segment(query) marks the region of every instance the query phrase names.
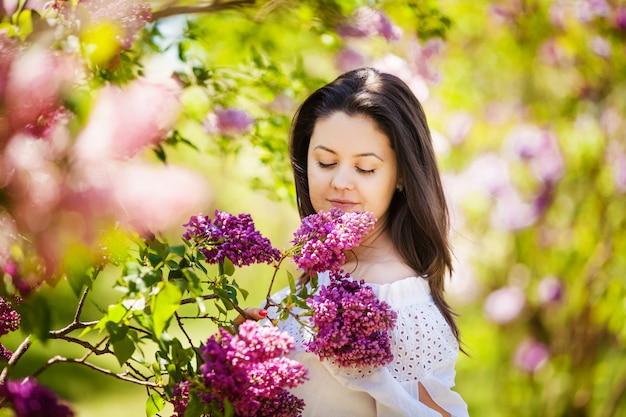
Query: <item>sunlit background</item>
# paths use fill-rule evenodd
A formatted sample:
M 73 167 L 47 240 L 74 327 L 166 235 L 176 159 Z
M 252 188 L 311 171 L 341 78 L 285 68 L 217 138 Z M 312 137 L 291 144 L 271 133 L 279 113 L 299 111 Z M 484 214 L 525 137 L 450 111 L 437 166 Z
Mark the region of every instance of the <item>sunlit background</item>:
M 117 230 L 155 231 L 177 245 L 190 215 L 218 210 L 251 214 L 258 228 L 279 248 L 286 247 L 299 223 L 286 153 L 289 122 L 299 102 L 315 89 L 347 70 L 368 65 L 396 74 L 411 86 L 428 116 L 453 219 L 455 270 L 448 284 L 448 299 L 458 313 L 464 351 L 457 364 L 457 388 L 474 416 L 618 417 L 626 415 L 626 48 L 626 4 L 623 0 L 377 1 L 181 1 L 97 0 L 57 2 L 4 1 L 0 7 L 0 246 L 0 275 L 38 288 L 27 303 L 29 319 L 57 330 L 72 321 L 77 301 L 71 278 L 97 261 L 93 248 L 103 244 L 120 256 L 135 250 Z M 78 417 L 145 416 L 146 389 L 76 364 L 54 364 L 36 378 L 70 403 Z M 34 373 L 54 356 L 82 357 L 84 349 L 59 341 L 38 342 L 37 338 L 9 375 L 16 378 Z M 83 311 L 83 320 L 97 320 L 120 295 L 113 287 L 121 268 L 111 264 L 94 281 Z M 266 295 L 272 268 L 253 266 L 237 272 L 239 284 L 251 292 L 244 304 L 257 307 Z M 186 324 L 198 342 L 216 330 L 204 320 L 189 320 Z M 20 329 L 2 336 L 1 344 L 14 351 L 26 335 Z M 114 357 L 92 361 L 117 373 L 122 371 Z M 286 285 L 286 275 L 280 275 L 277 287 Z

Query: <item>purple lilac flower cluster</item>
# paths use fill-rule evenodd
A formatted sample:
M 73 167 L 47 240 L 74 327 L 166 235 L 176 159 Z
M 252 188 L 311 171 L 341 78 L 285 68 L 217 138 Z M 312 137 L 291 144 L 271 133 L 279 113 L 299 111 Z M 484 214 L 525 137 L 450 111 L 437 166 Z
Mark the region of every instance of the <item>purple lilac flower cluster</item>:
M 13 305 L 4 298 L 0 296 L 0 337 L 19 328 L 21 320 L 19 313 L 15 311 Z M 7 349 L 0 343 L 0 358 L 9 360 L 13 353 Z M 18 297 L 15 302 L 19 302 Z
M 15 413 L 15 417 L 70 417 L 74 415 L 73 411 L 66 405 L 60 403 L 55 393 L 31 379 L 19 381 L 9 380 L 4 384 L 0 386 L 0 399 L 3 399 L 11 405 Z
M 306 380 L 307 370 L 303 365 L 284 356 L 293 349 L 293 339 L 286 333 L 281 333 L 276 327 L 262 326 L 253 321 L 247 321 L 239 326 L 238 335 L 233 335 L 224 329 L 220 329 L 220 337 L 212 336 L 207 341 L 206 345 L 200 348 L 200 356 L 202 360 L 199 370 L 202 377 L 202 389 L 195 388 L 198 384 L 179 383 L 175 389 L 172 401 L 178 417 L 183 416 L 191 390 L 197 390 L 193 395 L 198 395 L 202 402 L 220 405 L 227 400 L 232 404 L 236 416 L 241 417 L 263 416 L 284 417 L 299 417 L 304 407 L 304 402 L 288 392 L 286 388 L 293 388 Z
M 294 234 L 293 245 L 301 248 L 292 258 L 300 269 L 314 273 L 330 270 L 338 270 L 345 262 L 345 256 L 343 252 L 359 245 L 363 237 L 374 228 L 376 220 L 370 212 L 344 212 L 338 208 L 333 208 L 328 212 L 321 211 L 304 218 L 300 227 Z
M 194 242 L 205 256 L 209 264 L 222 263 L 227 258 L 237 266 L 242 266 L 257 263 L 266 263 L 270 264 L 280 258 L 280 251 L 272 246 L 270 241 L 255 229 L 254 222 L 249 214 L 241 214 L 237 216 L 216 210 L 214 220 L 201 214 L 191 217 L 189 222 L 183 226 L 187 228 L 183 236 L 186 240 Z
M 349 274 L 342 275 L 338 272 L 331 272 L 331 283 L 327 286 L 323 286 L 320 290 L 308 303 L 313 310 L 312 322 L 316 331 L 312 341 L 307 344 L 307 350 L 316 354 L 323 360 L 328 358 L 341 367 L 357 367 L 361 368 L 385 365 L 393 360 L 388 332 L 393 329 L 397 316 L 389 304 L 377 298 L 371 287 L 364 285 L 364 281 L 359 282 L 351 280 Z

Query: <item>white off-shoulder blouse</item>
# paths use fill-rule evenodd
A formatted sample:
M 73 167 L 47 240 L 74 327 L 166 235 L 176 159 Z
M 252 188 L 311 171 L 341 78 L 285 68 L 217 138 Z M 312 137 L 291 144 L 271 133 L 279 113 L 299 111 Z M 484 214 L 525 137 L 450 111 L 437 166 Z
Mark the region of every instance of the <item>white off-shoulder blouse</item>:
M 454 392 L 455 365 L 459 350 L 458 343 L 447 323 L 432 299 L 427 281 L 420 277 L 411 277 L 388 284 L 369 284 L 380 300 L 387 302 L 397 314 L 396 326 L 391 333 L 391 347 L 394 357 L 392 362 L 383 367 L 363 369 L 338 367 L 328 360 L 321 361 L 316 355 L 305 351 L 304 345 L 313 336 L 292 317 L 278 323 L 280 329 L 289 333 L 295 340 L 295 350 L 289 355 L 309 369 L 309 379 L 291 392 L 306 402 L 303 417 L 440 417 L 440 413 L 419 402 L 418 386 L 420 382 L 438 405 L 455 417 L 468 417 L 467 405 L 458 393 Z M 320 286 L 329 284 L 329 273 L 321 273 L 317 279 Z M 277 303 L 288 294 L 289 289 L 285 288 L 272 297 Z M 277 318 L 276 308 L 269 308 L 268 319 Z

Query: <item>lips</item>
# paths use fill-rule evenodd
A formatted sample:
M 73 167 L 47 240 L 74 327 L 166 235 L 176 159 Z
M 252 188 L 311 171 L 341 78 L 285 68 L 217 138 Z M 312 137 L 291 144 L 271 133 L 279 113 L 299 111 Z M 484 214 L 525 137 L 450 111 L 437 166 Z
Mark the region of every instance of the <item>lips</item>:
M 357 203 L 352 201 L 339 199 L 335 199 L 331 200 L 328 200 L 332 206 L 343 210 L 344 211 L 349 211 L 357 205 Z

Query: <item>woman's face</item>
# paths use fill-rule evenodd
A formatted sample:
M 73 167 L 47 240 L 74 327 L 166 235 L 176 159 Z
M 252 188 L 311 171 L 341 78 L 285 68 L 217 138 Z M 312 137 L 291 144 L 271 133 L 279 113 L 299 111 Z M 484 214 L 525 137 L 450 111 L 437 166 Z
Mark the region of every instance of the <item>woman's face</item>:
M 349 116 L 343 112 L 336 112 L 327 118 L 321 119 L 316 122 L 308 150 L 308 179 L 310 198 L 315 211 L 329 211 L 333 206 L 346 211 L 366 211 L 371 212 L 379 219 L 386 213 L 397 185 L 397 165 L 395 153 L 391 147 L 388 137 L 378 130 L 373 120 L 365 116 Z

